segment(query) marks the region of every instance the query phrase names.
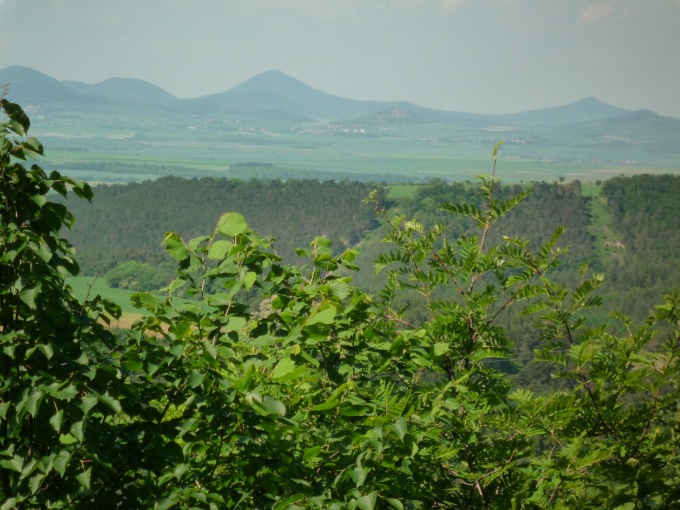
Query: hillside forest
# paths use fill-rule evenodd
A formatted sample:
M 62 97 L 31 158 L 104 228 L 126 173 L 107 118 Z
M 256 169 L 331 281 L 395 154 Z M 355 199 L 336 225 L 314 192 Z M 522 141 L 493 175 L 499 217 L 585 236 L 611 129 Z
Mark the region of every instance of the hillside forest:
M 20 106 L 1 98 L 0 167 L 0 508 L 138 508 L 409 509 L 676 508 L 680 503 L 680 294 L 678 290 L 677 177 L 612 178 L 587 197 L 579 182 L 502 186 L 501 144 L 494 146 L 488 175 L 466 183 L 431 182 L 399 195 L 393 188 L 348 182 L 252 181 L 165 178 L 140 184 L 95 187 L 42 168 L 43 145 L 28 134 L 31 122 Z M 68 282 L 82 271 L 137 290 L 131 300 L 144 314 L 125 332 L 109 325 L 120 316 L 120 305 L 96 294 L 77 301 Z
M 123 185 L 102 185 L 94 187 L 95 201 L 64 201 L 78 220 L 64 235 L 76 248 L 82 274 L 103 277 L 114 287 L 154 292 L 166 286 L 176 274 L 173 262 L 160 244 L 167 231 L 174 231 L 188 239 L 206 232 L 224 211 L 239 211 L 258 234 L 275 238 L 274 249 L 286 262 L 300 264 L 305 261 L 295 250 L 306 245 L 321 234 L 331 240 L 335 255 L 349 248 L 358 248 L 357 270 L 352 275 L 354 284 L 364 291 L 378 290 L 384 280 L 373 273 L 374 260 L 388 248 L 382 241 L 390 226 L 384 219 L 400 215 L 415 219 L 430 229 L 439 222 L 447 225 L 447 235 L 454 238 L 472 233 L 475 222 L 454 217 L 437 207 L 446 201 L 481 205 L 477 183 L 433 181 L 427 184 L 407 186 L 408 192 L 391 198 L 391 186 L 347 181 L 273 180 L 184 179 L 165 176 L 153 181 Z M 676 225 L 680 212 L 680 175 L 643 175 L 630 177 L 615 177 L 601 183 L 595 193 L 585 194 L 580 182 L 537 182 L 525 185 L 496 185 L 496 198 L 507 199 L 526 190 L 530 191 L 520 207 L 504 216 L 502 233 L 490 232 L 491 239 L 500 243 L 502 235 L 524 236 L 534 248 L 551 235 L 559 225 L 566 229 L 558 245 L 570 251 L 556 271 L 565 282 L 575 283 L 578 267 L 584 263 L 607 277 L 600 292 L 607 304 L 600 315 L 617 310 L 642 321 L 655 303 L 671 289 L 680 285 L 680 232 Z M 498 174 L 502 184 L 502 159 Z M 370 195 L 378 203 L 366 203 Z

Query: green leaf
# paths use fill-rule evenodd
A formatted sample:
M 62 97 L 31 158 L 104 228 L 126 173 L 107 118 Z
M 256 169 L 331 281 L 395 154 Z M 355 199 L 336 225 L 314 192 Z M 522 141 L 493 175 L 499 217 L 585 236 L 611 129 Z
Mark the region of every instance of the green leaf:
M 117 413 L 121 412 L 122 408 L 120 402 L 116 399 L 108 394 L 108 392 L 104 394 L 97 395 L 98 400 L 105 404 L 111 409 Z
M 87 415 L 92 408 L 97 404 L 98 400 L 96 396 L 90 393 L 89 393 L 81 398 L 81 402 L 79 406 L 83 413 Z
M 225 236 L 235 236 L 247 231 L 247 225 L 244 218 L 241 214 L 231 212 L 223 215 L 219 220 L 217 224 L 217 230 Z
M 188 379 L 188 383 L 191 388 L 195 388 L 199 386 L 203 381 L 205 376 L 206 375 L 197 371 L 193 371 L 190 375 Z
M 305 450 L 303 457 L 303 461 L 305 462 L 309 462 L 310 460 L 314 459 L 318 456 L 322 449 L 322 447 L 320 446 L 315 446 L 309 448 Z
M 88 489 L 90 488 L 90 484 L 92 471 L 92 466 L 85 471 L 76 476 L 76 478 L 82 486 Z
M 374 510 L 377 498 L 377 492 L 373 492 L 371 493 L 357 498 L 357 507 L 361 510 Z
M 44 395 L 42 391 L 37 389 L 33 389 L 35 390 L 31 393 L 26 401 L 25 405 L 28 412 L 31 416 L 35 417 L 37 413 L 37 409 L 40 401 Z
M 6 460 L 0 460 L 0 466 L 6 469 L 10 469 L 17 472 L 21 473 L 23 469 L 24 462 L 24 458 L 16 455 L 11 458 L 12 459 Z
M 262 402 L 262 407 L 271 413 L 276 414 L 280 416 L 286 416 L 286 408 L 284 404 L 278 400 L 268 395 L 265 395 Z
M 12 122 L 12 128 L 17 135 L 24 136 L 29 129 L 30 125 L 30 120 L 21 107 L 17 104 L 5 100 L 1 100 L 2 107 L 5 111 Z
M 29 288 L 23 290 L 20 294 L 20 298 L 29 308 L 34 309 L 36 308 L 35 298 L 39 289 L 33 288 Z
M 397 510 L 404 510 L 404 506 L 399 500 L 392 498 L 388 498 L 387 501 L 389 505 L 393 508 Z
M 82 442 L 84 437 L 83 432 L 83 421 L 80 421 L 73 423 L 70 429 L 70 434 L 74 437 L 79 441 Z
M 253 285 L 255 282 L 257 278 L 257 274 L 253 272 L 247 272 L 244 278 L 244 284 L 246 289 L 250 289 Z
M 53 465 L 54 468 L 62 477 L 65 473 L 67 464 L 70 458 L 69 452 L 65 449 L 60 451 L 58 455 L 54 458 Z
M 173 499 L 170 497 L 166 497 L 159 500 L 155 502 L 154 509 L 157 510 L 166 510 L 170 508 L 176 504 L 177 502 Z
M 336 408 L 341 404 L 341 400 L 337 400 L 333 401 L 329 401 L 316 405 L 311 408 L 311 411 L 317 412 L 330 410 Z
M 272 379 L 279 379 L 287 375 L 295 370 L 296 366 L 295 362 L 289 358 L 282 358 L 279 362 L 274 369 L 271 374 Z
M 229 253 L 232 249 L 234 245 L 230 241 L 224 240 L 219 240 L 211 244 L 208 250 L 208 258 L 215 260 L 223 260 Z
M 407 425 L 406 421 L 404 417 L 400 416 L 395 422 L 392 427 L 392 428 L 401 440 L 403 441 L 407 431 Z
M 162 244 L 164 245 L 165 249 L 171 257 L 177 260 L 185 260 L 188 256 L 188 251 L 186 246 L 179 235 L 173 232 L 168 232 Z
M 36 195 L 32 195 L 30 198 L 34 203 L 40 207 L 42 207 L 46 202 L 47 204 L 47 199 L 44 195 L 40 194 Z
M 38 473 L 30 478 L 28 485 L 31 492 L 31 494 L 35 494 L 40 488 L 42 482 L 45 478 L 47 476 L 46 473 Z
M 69 433 L 62 435 L 60 435 L 59 440 L 60 444 L 65 445 L 70 445 L 74 443 L 79 442 L 78 441 L 74 436 Z
M 30 137 L 23 141 L 23 148 L 26 155 L 32 158 L 36 158 L 40 156 L 44 155 L 44 149 L 42 143 L 38 139 L 34 137 Z
M 153 296 L 147 292 L 140 292 L 130 295 L 130 301 L 133 306 L 138 309 L 144 307 L 150 310 L 154 309 L 159 305 L 159 301 Z
M 327 325 L 332 324 L 336 314 L 336 310 L 333 306 L 329 306 L 326 308 L 318 311 L 310 316 L 305 325 L 310 326 L 316 324 L 325 324 Z
M 183 421 L 180 427 L 178 437 L 182 437 L 184 435 L 190 430 L 192 429 L 192 428 L 198 420 L 198 418 L 190 418 L 188 419 Z
M 444 342 L 438 342 L 434 344 L 433 348 L 433 352 L 435 356 L 440 356 L 446 353 L 449 349 L 449 344 Z
M 59 432 L 61 427 L 64 412 L 60 409 L 50 418 L 49 422 L 50 424 L 56 432 Z
M 369 472 L 361 466 L 356 466 L 350 473 L 350 475 L 355 484 L 357 488 L 361 486 L 365 481 Z

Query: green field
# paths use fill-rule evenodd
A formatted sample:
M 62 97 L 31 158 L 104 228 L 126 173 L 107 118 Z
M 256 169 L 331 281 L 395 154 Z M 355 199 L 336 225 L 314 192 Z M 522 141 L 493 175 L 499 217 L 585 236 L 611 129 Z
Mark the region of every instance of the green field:
M 426 182 L 436 177 L 449 181 L 465 181 L 491 171 L 491 149 L 498 140 L 508 139 L 500 153 L 499 179 L 507 183 L 565 180 L 597 181 L 619 175 L 680 173 L 680 148 L 670 144 L 666 151 L 645 143 L 603 142 L 601 137 L 587 137 L 577 132 L 569 139 L 547 128 L 519 131 L 498 129 L 493 131 L 452 126 L 448 124 L 426 123 L 397 126 L 371 126 L 347 133 L 315 123 L 279 130 L 260 127 L 247 127 L 207 118 L 164 117 L 152 119 L 114 114 L 108 115 L 71 112 L 68 120 L 57 116 L 36 123 L 34 131 L 46 147 L 47 165 L 73 177 L 93 182 L 126 182 L 153 179 L 163 175 L 190 177 L 218 176 L 243 179 L 258 178 L 294 178 L 370 180 L 376 182 Z
M 147 314 L 147 310 L 135 308 L 131 303 L 131 296 L 137 292 L 135 291 L 110 287 L 103 277 L 89 276 L 79 276 L 75 277 L 68 277 L 65 282 L 71 286 L 77 299 L 81 302 L 99 295 L 112 301 L 119 305 L 123 314 L 121 322 L 128 325 L 134 320 L 142 316 Z M 172 303 L 180 304 L 188 301 L 187 299 L 175 298 Z M 157 298 L 162 299 L 168 296 L 156 295 Z
M 108 285 L 103 277 L 87 276 L 80 276 L 76 277 L 68 277 L 66 281 L 72 288 L 77 299 L 81 302 L 99 295 L 113 301 L 119 305 L 124 314 L 140 314 L 143 312 L 131 305 L 130 298 L 135 292 L 129 290 L 113 288 Z

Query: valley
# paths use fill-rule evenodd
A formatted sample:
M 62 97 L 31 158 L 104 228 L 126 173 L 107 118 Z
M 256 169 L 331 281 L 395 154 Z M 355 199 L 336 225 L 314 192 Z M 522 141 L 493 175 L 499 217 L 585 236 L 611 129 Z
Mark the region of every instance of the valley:
M 33 121 L 33 131 L 50 149 L 46 157 L 50 165 L 74 177 L 96 183 L 137 182 L 162 176 L 291 179 L 350 180 L 369 182 L 426 182 L 433 178 L 465 182 L 486 171 L 490 149 L 499 139 L 505 139 L 503 182 L 515 183 L 564 179 L 592 182 L 618 175 L 680 173 L 680 120 L 646 111 L 632 112 L 588 97 L 570 105 L 508 115 L 490 115 L 432 110 L 406 102 L 356 101 L 323 93 L 279 71 L 266 71 L 223 93 L 194 99 L 178 99 L 152 84 L 136 80 L 114 79 L 95 85 L 59 81 L 32 70 L 15 66 L 0 71 L 0 83 L 9 83 L 8 99 L 22 102 Z

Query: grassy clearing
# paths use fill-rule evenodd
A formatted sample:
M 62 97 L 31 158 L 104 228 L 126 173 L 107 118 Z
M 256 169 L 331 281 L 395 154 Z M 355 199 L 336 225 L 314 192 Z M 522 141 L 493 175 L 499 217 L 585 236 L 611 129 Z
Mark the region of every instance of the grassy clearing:
M 591 219 L 589 230 L 594 238 L 595 254 L 595 258 L 600 260 L 615 259 L 622 263 L 623 260 L 622 246 L 620 243 L 620 236 L 611 229 L 612 222 L 611 215 L 606 206 L 606 199 L 602 196 L 592 196 L 588 202 Z
M 72 288 L 77 299 L 82 303 L 86 299 L 92 299 L 94 296 L 99 295 L 112 301 L 119 305 L 123 313 L 129 315 L 145 315 L 145 311 L 135 308 L 131 303 L 131 296 L 137 292 L 125 289 L 111 288 L 103 277 L 89 276 L 78 276 L 76 277 L 68 277 L 66 281 Z M 180 304 L 191 301 L 187 299 L 173 298 L 173 303 Z M 167 296 L 159 294 L 154 294 L 157 299 L 164 300 Z
M 104 278 L 92 276 L 80 276 L 76 277 L 68 277 L 66 281 L 71 287 L 78 301 L 82 303 L 87 299 L 92 299 L 94 296 L 99 295 L 116 303 L 121 307 L 122 315 L 118 320 L 111 320 L 111 327 L 125 329 L 129 329 L 133 323 L 148 314 L 146 310 L 135 308 L 131 303 L 131 296 L 136 292 L 130 290 L 114 288 L 110 287 Z M 173 303 L 178 305 L 190 301 L 188 299 L 174 298 Z M 156 294 L 155 296 L 160 300 L 164 300 L 166 296 Z
M 399 200 L 410 199 L 414 197 L 419 185 L 398 184 L 390 186 L 387 196 L 388 200 Z
M 143 312 L 131 305 L 130 298 L 134 292 L 129 290 L 113 288 L 109 286 L 104 278 L 92 276 L 80 276 L 76 277 L 71 277 L 67 278 L 67 282 L 72 288 L 76 297 L 81 303 L 88 299 L 92 299 L 94 296 L 99 295 L 112 301 L 119 305 L 124 314 L 141 314 Z

